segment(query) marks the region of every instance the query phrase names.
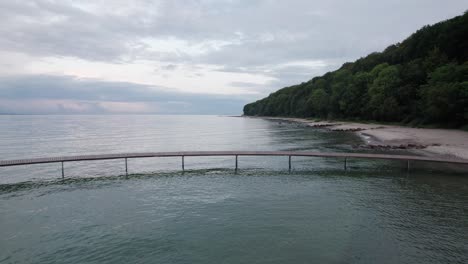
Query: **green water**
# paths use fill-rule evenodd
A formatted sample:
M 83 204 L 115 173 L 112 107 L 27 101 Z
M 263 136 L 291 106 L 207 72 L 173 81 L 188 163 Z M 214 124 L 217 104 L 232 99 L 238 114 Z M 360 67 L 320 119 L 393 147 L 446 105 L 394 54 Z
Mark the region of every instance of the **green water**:
M 20 168 L 2 168 L 0 174 L 0 263 L 468 263 L 468 178 L 465 174 L 434 171 L 430 168 L 415 168 L 409 175 L 404 169 L 404 164 L 394 162 L 350 161 L 350 170 L 344 173 L 342 161 L 330 159 L 294 159 L 292 172 L 287 172 L 287 159 L 270 157 L 250 158 L 240 157 L 238 173 L 233 170 L 233 158 L 186 158 L 186 173 L 180 172 L 180 159 L 146 159 L 130 163 L 131 174 L 128 178 L 122 177 L 122 165 L 119 161 L 69 164 L 66 169 L 69 175 L 64 181 L 57 179 L 59 168 L 53 164 Z M 334 133 L 265 121 L 215 117 L 178 117 L 168 123 L 166 117 L 142 116 L 127 120 L 123 117 L 79 117 L 66 118 L 32 117 L 0 123 L 1 131 L 21 131 L 4 133 L 0 138 L 1 154 L 8 158 L 22 155 L 37 156 L 42 153 L 80 153 L 85 150 L 95 153 L 151 150 L 155 151 L 216 149 L 285 150 L 317 150 L 354 151 L 349 145 L 361 142 L 351 134 Z M 34 148 L 29 153 L 26 147 L 14 147 L 21 141 Z M 62 144 L 70 139 L 74 144 Z M 123 126 L 132 121 L 133 127 Z M 106 151 L 100 152 L 98 146 Z

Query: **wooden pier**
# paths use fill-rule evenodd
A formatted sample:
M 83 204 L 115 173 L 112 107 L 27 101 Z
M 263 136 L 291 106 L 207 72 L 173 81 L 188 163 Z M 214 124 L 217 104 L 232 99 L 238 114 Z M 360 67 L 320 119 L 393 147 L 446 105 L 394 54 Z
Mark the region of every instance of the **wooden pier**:
M 468 165 L 468 160 L 459 159 L 439 158 L 419 156 L 403 155 L 360 153 L 324 152 L 307 152 L 285 151 L 189 151 L 187 152 L 157 152 L 135 153 L 106 154 L 51 157 L 26 159 L 6 160 L 0 161 L 0 167 L 28 165 L 34 164 L 55 163 L 61 163 L 62 177 L 65 177 L 64 166 L 65 161 L 66 162 L 123 159 L 125 162 L 125 172 L 128 176 L 128 159 L 159 157 L 181 157 L 181 164 L 182 170 L 185 170 L 185 157 L 231 156 L 235 157 L 235 169 L 238 170 L 238 156 L 281 156 L 288 157 L 290 171 L 292 167 L 292 157 L 312 157 L 335 158 L 341 158 L 344 162 L 344 169 L 347 170 L 347 163 L 349 159 L 370 159 L 393 160 L 403 161 L 407 163 L 407 169 L 410 170 L 410 162 L 420 161 L 421 162 L 430 162 L 454 164 Z

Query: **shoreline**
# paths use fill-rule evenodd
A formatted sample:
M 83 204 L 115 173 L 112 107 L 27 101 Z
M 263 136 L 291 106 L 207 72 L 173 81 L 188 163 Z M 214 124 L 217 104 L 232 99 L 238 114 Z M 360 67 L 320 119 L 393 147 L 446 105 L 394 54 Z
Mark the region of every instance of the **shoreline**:
M 325 129 L 330 131 L 351 132 L 359 136 L 367 144 L 361 148 L 374 149 L 385 149 L 390 150 L 394 149 L 407 150 L 420 155 L 449 158 L 464 159 L 468 160 L 468 132 L 460 130 L 448 129 L 416 128 L 394 125 L 388 125 L 365 123 L 342 121 L 315 121 L 303 118 L 275 117 L 249 116 L 243 116 L 249 118 L 258 118 L 268 120 L 299 123 L 309 127 Z

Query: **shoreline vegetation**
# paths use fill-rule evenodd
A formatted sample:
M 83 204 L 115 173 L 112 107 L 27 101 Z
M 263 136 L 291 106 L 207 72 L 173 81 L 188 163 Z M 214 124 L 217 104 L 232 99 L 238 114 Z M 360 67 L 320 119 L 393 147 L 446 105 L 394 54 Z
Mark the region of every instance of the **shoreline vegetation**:
M 375 52 L 353 62 L 343 64 L 339 69 L 314 78 L 306 82 L 281 89 L 262 99 L 244 106 L 244 116 L 282 116 L 302 118 L 315 118 L 323 120 L 359 120 L 401 124 L 413 127 L 430 126 L 445 128 L 457 128 L 468 130 L 468 37 L 468 10 L 463 15 L 422 28 L 403 41 L 390 46 L 381 52 Z M 371 129 L 366 125 L 366 130 L 370 137 L 377 135 L 383 138 L 384 131 L 390 130 L 389 125 L 384 129 Z M 412 137 L 412 133 L 424 130 L 407 128 L 403 133 L 401 129 L 392 134 L 401 134 L 400 137 Z M 445 137 L 449 139 L 455 132 L 444 130 L 447 134 L 439 135 L 437 130 L 425 130 L 436 138 Z M 332 124 L 324 123 L 316 126 L 322 125 L 332 129 Z M 429 146 L 425 148 L 437 149 L 442 146 Z M 351 128 L 361 129 L 363 125 L 359 125 Z M 391 136 L 386 134 L 385 139 L 390 140 Z
M 242 116 L 245 118 L 256 118 L 280 122 L 298 123 L 308 127 L 338 132 L 352 132 L 361 137 L 366 144 L 354 147 L 363 149 L 382 150 L 407 150 L 420 155 L 461 159 L 468 159 L 468 132 L 460 130 L 450 129 L 428 128 L 418 128 L 395 125 L 378 124 L 343 121 L 319 121 L 311 119 L 301 118 L 259 116 Z

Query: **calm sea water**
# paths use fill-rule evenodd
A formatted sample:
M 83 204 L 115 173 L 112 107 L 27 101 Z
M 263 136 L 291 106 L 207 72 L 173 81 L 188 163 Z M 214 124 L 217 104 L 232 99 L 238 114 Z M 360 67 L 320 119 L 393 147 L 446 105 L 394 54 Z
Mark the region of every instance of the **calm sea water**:
M 294 158 L 292 172 L 287 172 L 288 160 L 281 157 L 243 157 L 239 159 L 240 170 L 235 174 L 233 158 L 186 158 L 186 173 L 180 172 L 180 158 L 150 158 L 129 161 L 130 177 L 125 178 L 123 160 L 67 163 L 65 169 L 66 179 L 61 181 L 59 164 L 32 165 L 25 167 L 0 168 L 0 263 L 468 263 L 468 177 L 462 174 L 442 173 L 421 169 L 407 174 L 399 162 L 350 161 L 351 170 L 344 173 L 342 160 L 316 158 Z M 363 143 L 351 134 L 327 131 L 256 119 L 208 116 L 0 116 L 0 159 L 85 154 L 156 151 L 225 150 L 273 150 L 356 151 L 350 146 Z

